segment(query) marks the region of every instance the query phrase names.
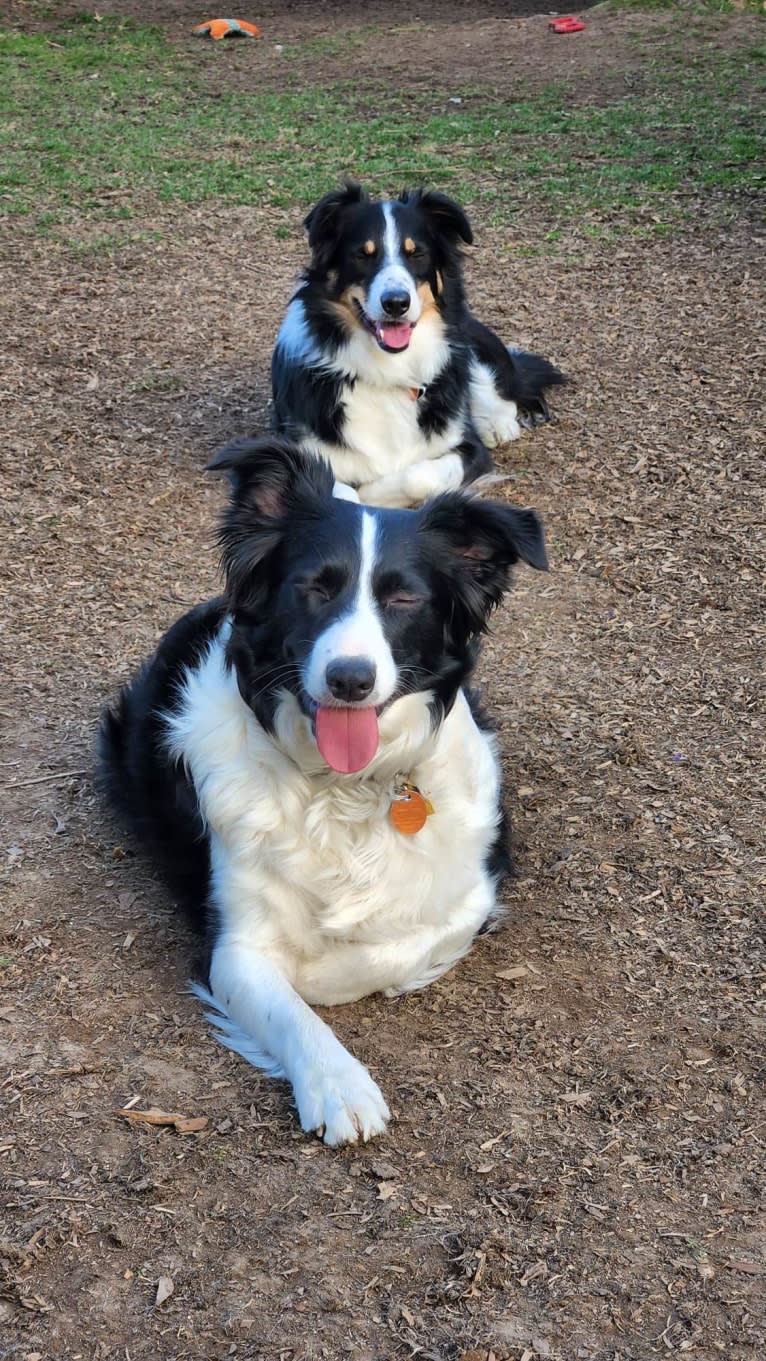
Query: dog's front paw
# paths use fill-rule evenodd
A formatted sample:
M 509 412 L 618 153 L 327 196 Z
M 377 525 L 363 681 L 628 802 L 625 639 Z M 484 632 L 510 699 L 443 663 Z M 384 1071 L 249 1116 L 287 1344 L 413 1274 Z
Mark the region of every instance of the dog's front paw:
M 479 431 L 482 441 L 487 447 L 492 449 L 502 444 L 517 440 L 521 434 L 521 425 L 517 416 L 515 403 L 503 403 L 504 410 L 496 409 L 490 418 L 482 421 L 479 425 Z
M 333 1147 L 367 1141 L 374 1136 L 384 1133 L 391 1115 L 380 1090 L 366 1069 L 345 1050 L 341 1056 L 331 1062 L 309 1067 L 294 1081 L 294 1091 L 301 1127 L 307 1131 L 315 1130 L 321 1134 L 326 1144 Z
M 465 470 L 461 456 L 456 452 L 433 459 L 420 460 L 394 474 L 388 475 L 360 487 L 359 493 L 363 503 L 394 508 L 405 508 L 419 505 L 428 499 L 445 492 L 458 490 L 463 484 Z
M 362 485 L 358 489 L 359 499 L 363 504 L 389 508 L 408 508 L 412 503 L 412 499 L 398 476 L 387 476 Z

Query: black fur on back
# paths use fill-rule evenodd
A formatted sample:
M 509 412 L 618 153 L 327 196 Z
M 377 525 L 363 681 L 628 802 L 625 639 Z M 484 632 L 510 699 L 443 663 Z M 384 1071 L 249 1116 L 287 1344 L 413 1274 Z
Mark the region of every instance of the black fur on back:
M 165 728 L 160 715 L 176 710 L 184 672 L 197 662 L 220 627 L 225 611 L 224 599 L 217 599 L 197 607 L 176 622 L 163 639 L 157 651 L 103 715 L 98 744 L 98 781 L 121 821 L 133 832 L 162 871 L 171 891 L 197 928 L 204 928 L 210 869 L 209 845 L 191 782 L 182 765 L 169 763 L 163 743 Z

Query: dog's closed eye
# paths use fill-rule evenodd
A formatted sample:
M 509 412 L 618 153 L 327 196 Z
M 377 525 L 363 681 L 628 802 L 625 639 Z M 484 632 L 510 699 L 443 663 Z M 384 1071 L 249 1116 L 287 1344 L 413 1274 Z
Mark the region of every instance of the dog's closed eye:
M 328 602 L 333 598 L 325 586 L 317 584 L 313 584 L 308 586 L 303 587 L 303 593 L 309 604 L 320 605 Z
M 378 581 L 376 587 L 376 594 L 381 607 L 385 610 L 408 609 L 416 608 L 424 603 L 424 596 L 423 591 L 418 589 L 419 583 L 408 578 L 396 571 L 384 573 Z
M 318 608 L 336 599 L 343 588 L 345 579 L 341 572 L 326 567 L 318 575 L 299 582 L 298 587 L 300 593 L 310 606 Z
M 385 609 L 411 609 L 420 606 L 423 602 L 423 597 L 413 592 L 402 590 L 396 590 L 383 597 L 382 604 Z

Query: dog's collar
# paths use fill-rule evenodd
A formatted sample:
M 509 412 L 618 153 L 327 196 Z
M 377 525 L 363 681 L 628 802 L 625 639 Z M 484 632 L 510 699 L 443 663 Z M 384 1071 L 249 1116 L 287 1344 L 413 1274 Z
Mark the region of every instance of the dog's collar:
M 424 384 L 418 387 L 410 387 L 406 388 L 407 393 L 414 402 L 420 399 L 425 395 L 427 388 Z
M 414 835 L 422 829 L 430 815 L 435 812 L 434 806 L 411 780 L 401 775 L 396 776 L 389 812 L 390 820 L 397 831 L 406 836 Z

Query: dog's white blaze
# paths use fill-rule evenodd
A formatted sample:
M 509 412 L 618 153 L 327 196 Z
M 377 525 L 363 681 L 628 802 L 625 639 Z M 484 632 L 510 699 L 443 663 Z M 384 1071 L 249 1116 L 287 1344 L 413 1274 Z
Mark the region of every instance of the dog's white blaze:
M 373 513 L 364 513 L 361 519 L 359 582 L 351 610 L 322 633 L 314 645 L 307 664 L 304 681 L 307 692 L 318 703 L 333 703 L 326 681 L 327 666 L 333 661 L 343 658 L 366 658 L 375 668 L 376 682 L 367 704 L 380 705 L 390 698 L 396 688 L 398 672 L 383 629 L 380 613 L 373 594 L 372 579 L 376 557 L 377 521 Z
M 392 203 L 383 203 L 383 211 L 385 226 L 385 256 L 387 262 L 395 262 L 399 256 L 401 248 L 401 241 L 397 228 Z
M 382 303 L 382 295 L 389 290 L 399 290 L 408 294 L 410 301 L 408 311 L 399 320 L 414 324 L 419 319 L 422 309 L 420 299 L 415 288 L 413 278 L 404 263 L 401 240 L 397 227 L 392 203 L 381 204 L 385 222 L 383 260 L 381 268 L 374 278 L 368 292 L 365 310 L 374 321 L 384 321 L 386 316 Z

